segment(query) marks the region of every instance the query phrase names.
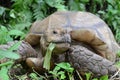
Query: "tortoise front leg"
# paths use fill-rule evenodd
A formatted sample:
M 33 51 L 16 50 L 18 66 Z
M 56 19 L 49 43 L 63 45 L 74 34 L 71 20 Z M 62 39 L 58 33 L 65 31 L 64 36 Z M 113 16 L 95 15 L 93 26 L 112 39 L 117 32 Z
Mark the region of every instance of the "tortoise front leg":
M 114 62 L 116 57 L 116 54 L 111 51 L 113 50 L 110 50 L 106 42 L 105 42 L 99 38 L 97 34 L 95 34 L 95 32 L 93 30 L 89 29 L 78 29 L 80 30 L 75 30 L 71 31 L 71 33 L 70 34 L 72 39 L 77 41 L 84 42 L 92 46 L 97 52 L 97 53 L 103 57 L 108 59 L 109 60 Z
M 40 39 L 41 35 L 40 34 L 31 33 L 27 34 L 27 36 L 25 37 L 25 41 L 29 43 L 29 44 L 33 46 L 41 44 L 40 43 Z
M 98 55 L 91 51 L 87 48 L 84 47 L 80 45 L 73 45 L 70 49 L 70 50 L 67 55 L 68 55 L 68 59 L 72 66 L 80 72 L 80 73 L 91 72 L 96 76 L 109 75 L 109 76 L 115 74 L 115 71 L 116 73 L 118 69 L 114 64 L 114 63 Z
M 36 50 L 32 48 L 31 45 L 24 41 L 22 41 L 17 50 L 14 50 L 14 52 L 17 52 L 15 53 L 21 55 L 19 56 L 21 57 L 14 62 L 18 63 L 22 61 L 25 61 L 27 59 L 25 58 L 32 57 L 37 57 L 38 55 L 39 54 L 35 51 Z M 8 44 L 0 45 L 0 49 L 5 50 L 9 49 L 9 48 L 18 42 L 19 41 L 14 41 L 10 42 L 6 43 Z M 5 61 L 0 60 L 1 63 Z
M 40 49 L 38 53 L 31 45 L 24 41 L 22 41 L 17 50 L 13 51 L 20 55 L 20 58 L 16 60 L 15 59 L 15 64 L 19 64 L 20 63 L 25 62 L 27 63 L 23 65 L 25 65 L 31 67 L 29 68 L 35 67 L 36 69 L 39 65 L 40 70 L 42 68 L 42 64 L 41 66 L 43 59 L 42 55 L 40 51 Z M 18 42 L 19 41 L 14 41 L 12 42 L 8 42 L 7 44 L 1 45 L 0 44 L 0 49 L 6 50 L 10 48 L 10 47 Z M 0 60 L 0 63 L 3 63 L 8 61 L 10 59 L 6 58 L 3 58 L 5 59 Z M 30 65 L 33 64 L 35 65 Z
M 44 58 L 39 59 L 41 58 L 27 58 L 26 61 L 27 66 L 28 65 L 30 69 L 33 69 L 37 71 L 38 72 L 42 73 L 46 70 L 43 68 L 43 64 Z

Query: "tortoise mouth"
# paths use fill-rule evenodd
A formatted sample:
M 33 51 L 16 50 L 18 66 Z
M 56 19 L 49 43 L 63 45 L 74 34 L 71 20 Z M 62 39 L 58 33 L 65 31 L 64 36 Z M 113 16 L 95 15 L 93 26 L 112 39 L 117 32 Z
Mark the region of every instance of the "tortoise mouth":
M 52 41 L 54 42 L 49 42 L 47 46 L 51 43 L 55 43 L 56 45 L 53 51 L 53 53 L 58 54 L 60 54 L 66 51 L 70 48 L 70 42 L 65 42 L 59 41 L 61 42 Z
M 47 40 L 47 46 L 51 43 L 55 43 L 57 45 L 63 45 L 62 47 L 66 47 L 64 46 L 65 44 L 66 46 L 69 45 L 70 45 L 71 41 L 54 41 L 48 42 Z
M 55 43 L 56 44 L 55 48 L 61 48 L 59 49 L 65 48 L 69 48 L 70 46 L 70 42 L 49 42 L 47 45 L 47 46 L 51 43 Z
M 70 41 L 52 41 L 52 43 L 59 44 L 65 43 L 70 44 L 72 42 Z
M 70 48 L 70 44 L 68 43 L 55 43 L 56 45 L 53 51 L 54 54 L 61 54 L 65 52 Z
M 57 48 L 66 48 L 70 47 L 70 43 L 55 43 Z

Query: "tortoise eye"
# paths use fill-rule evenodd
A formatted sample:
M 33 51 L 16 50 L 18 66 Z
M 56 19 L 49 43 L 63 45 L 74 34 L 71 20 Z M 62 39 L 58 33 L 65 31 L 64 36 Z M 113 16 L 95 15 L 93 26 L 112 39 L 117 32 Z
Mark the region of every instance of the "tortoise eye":
M 57 31 L 53 31 L 53 34 L 57 34 Z

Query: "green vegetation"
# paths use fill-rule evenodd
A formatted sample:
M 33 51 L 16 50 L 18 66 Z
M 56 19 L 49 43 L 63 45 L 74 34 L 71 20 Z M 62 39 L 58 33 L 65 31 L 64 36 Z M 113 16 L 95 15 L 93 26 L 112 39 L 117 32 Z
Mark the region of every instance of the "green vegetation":
M 9 70 L 12 66 L 13 65 L 15 60 L 20 58 L 20 55 L 18 55 L 17 53 L 11 51 L 16 50 L 18 49 L 18 47 L 20 45 L 21 42 L 19 42 L 10 47 L 8 50 L 2 50 L 0 49 L 0 60 L 2 60 L 5 61 L 4 63 L 0 64 L 0 79 L 2 79 L 2 80 L 9 80 L 8 72 Z M 8 61 L 6 62 L 6 61 Z
M 62 10 L 81 11 L 87 11 L 95 14 L 103 19 L 109 26 L 113 32 L 118 43 L 120 43 L 120 5 L 120 1 L 118 0 L 10 0 L 10 6 L 5 6 L 1 3 L 3 6 L 0 6 L 0 44 L 3 44 L 8 42 L 9 41 L 20 40 L 24 39 L 24 38 L 26 34 L 29 30 L 31 23 L 37 20 L 41 20 L 48 16 L 54 12 L 58 10 Z M 5 55 L 11 55 L 7 58 L 11 58 L 11 60 L 10 61 L 0 65 L 1 70 L 0 71 L 0 76 L 2 76 L 6 79 L 3 80 L 9 80 L 9 78 L 7 74 L 8 68 L 9 70 L 13 63 L 13 59 L 15 59 L 19 57 L 19 56 L 12 52 L 19 44 L 17 44 L 17 45 L 13 47 L 5 52 L 2 50 L 0 50 L 0 59 L 1 59 L 8 56 Z M 65 78 L 65 72 L 63 71 L 59 71 L 61 68 L 66 71 L 68 75 L 70 80 L 72 79 L 73 75 L 72 76 L 73 71 L 69 64 L 67 63 L 63 63 L 65 64 L 57 64 L 57 65 L 54 70 L 49 72 L 50 73 L 52 74 L 54 78 L 56 78 L 60 80 Z M 36 80 L 38 79 L 42 80 L 44 78 L 38 78 L 36 74 L 34 73 L 32 74 L 31 72 L 30 77 L 35 79 L 32 80 Z M 89 80 L 90 76 L 89 74 L 86 74 L 86 79 Z M 107 79 L 106 75 L 104 78 L 105 79 L 101 78 L 100 80 L 108 80 Z M 94 80 L 98 80 L 98 79 L 92 79 Z M 66 67 L 63 66 L 67 65 L 66 66 Z
M 99 79 L 97 78 L 90 78 L 92 77 L 91 74 L 92 73 L 88 73 L 84 74 L 86 75 L 86 80 L 110 80 L 108 79 L 108 75 L 101 76 Z
M 66 74 L 67 72 L 67 74 L 69 78 L 67 79 L 72 80 L 74 79 L 73 76 L 73 70 L 74 70 L 69 63 L 62 62 L 58 64 L 57 65 L 53 70 L 54 71 L 49 71 L 49 73 L 51 73 L 53 75 L 54 79 L 63 80 L 65 80 L 66 78 L 65 72 Z M 59 69 L 64 69 L 62 70 Z

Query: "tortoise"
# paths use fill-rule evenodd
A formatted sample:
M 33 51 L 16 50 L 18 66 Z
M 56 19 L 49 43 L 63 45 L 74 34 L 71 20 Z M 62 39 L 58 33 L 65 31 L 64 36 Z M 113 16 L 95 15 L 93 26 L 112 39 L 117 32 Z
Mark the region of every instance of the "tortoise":
M 67 51 L 71 44 L 72 43 L 74 43 L 74 41 L 82 42 L 86 44 L 87 44 L 93 48 L 96 54 L 98 54 L 103 57 L 113 62 L 115 61 L 117 51 L 120 50 L 120 48 L 116 42 L 112 33 L 112 32 L 105 22 L 101 19 L 93 14 L 88 12 L 83 12 L 77 11 L 79 12 L 65 11 L 57 11 L 43 20 L 41 21 L 37 21 L 33 23 L 30 29 L 30 31 L 26 37 L 25 40 L 27 42 L 31 45 L 33 46 L 38 45 L 40 44 L 43 49 L 46 49 L 46 46 L 48 46 L 48 44 L 52 42 L 57 44 L 54 50 L 53 49 L 53 53 L 58 54 L 58 53 L 62 53 L 65 51 Z M 43 52 L 44 54 L 44 51 Z
M 105 22 L 98 17 L 92 14 L 93 13 L 84 12 L 80 12 L 62 11 L 58 11 L 49 16 L 43 20 L 41 21 L 37 21 L 33 23 L 30 29 L 30 31 L 25 38 L 25 41 L 29 43 L 35 50 L 37 47 L 37 51 L 39 52 L 37 55 L 37 57 L 31 58 L 31 56 L 28 56 L 30 57 L 26 59 L 28 66 L 33 67 L 33 66 L 37 68 L 41 67 L 41 63 L 42 63 L 45 52 L 47 47 L 51 42 L 56 44 L 55 48 L 53 51 L 53 53 L 55 56 L 64 55 L 65 52 L 72 50 L 68 55 L 69 60 L 68 61 L 72 63 L 74 67 L 74 64 L 78 63 L 80 63 L 76 65 L 80 65 L 81 65 L 80 61 L 76 61 L 82 58 L 78 58 L 82 55 L 79 53 L 91 53 L 84 56 L 82 56 L 87 58 L 81 63 L 87 62 L 85 61 L 89 58 L 86 57 L 93 57 L 99 62 L 105 64 L 100 66 L 99 63 L 96 62 L 98 68 L 99 67 L 104 66 L 107 71 L 106 73 L 102 72 L 102 76 L 104 74 L 108 74 L 117 70 L 118 69 L 114 68 L 113 71 L 110 71 L 113 64 L 112 62 L 115 62 L 116 56 L 116 52 L 120 49 L 114 38 L 114 37 L 111 31 Z M 96 71 L 96 67 L 94 71 L 94 68 L 92 71 L 96 73 L 100 73 L 101 71 L 102 70 Z M 74 50 L 71 49 L 74 47 L 73 45 L 77 46 L 78 47 Z M 87 47 L 82 50 L 79 48 L 82 48 L 80 46 L 85 47 Z M 94 60 L 90 59 L 91 61 L 90 63 L 94 62 Z M 100 55 L 98 59 L 94 57 L 96 57 L 97 56 Z M 54 62 L 57 62 L 55 58 L 54 57 Z M 88 67 L 91 65 L 84 65 Z M 80 66 L 76 67 L 80 69 Z M 74 57 L 79 57 L 75 59 Z M 42 58 L 41 56 L 42 53 Z M 77 53 L 76 51 L 77 49 Z
M 41 21 L 37 21 L 33 23 L 28 34 L 27 35 L 25 39 L 26 42 L 33 46 L 40 45 L 43 57 L 44 57 L 45 53 L 47 47 L 51 42 L 56 44 L 56 46 L 54 50 L 53 51 L 54 54 L 57 55 L 66 52 L 71 46 L 71 45 L 77 44 L 75 43 L 76 41 L 78 46 L 79 43 L 84 43 L 86 48 L 96 54 L 101 56 L 112 62 L 115 62 L 116 58 L 116 54 L 119 49 L 120 51 L 120 48 L 115 40 L 112 32 L 106 23 L 101 19 L 95 15 L 91 13 L 87 12 L 83 12 L 77 11 L 79 12 L 67 11 L 57 11 Z M 29 62 L 34 63 L 35 63 L 35 61 L 31 59 L 31 61 L 29 58 Z M 76 55 L 79 56 L 80 56 L 80 54 Z M 75 53 L 74 50 L 73 52 Z M 70 55 L 72 55 L 71 53 Z M 81 44 L 80 45 L 81 47 Z

